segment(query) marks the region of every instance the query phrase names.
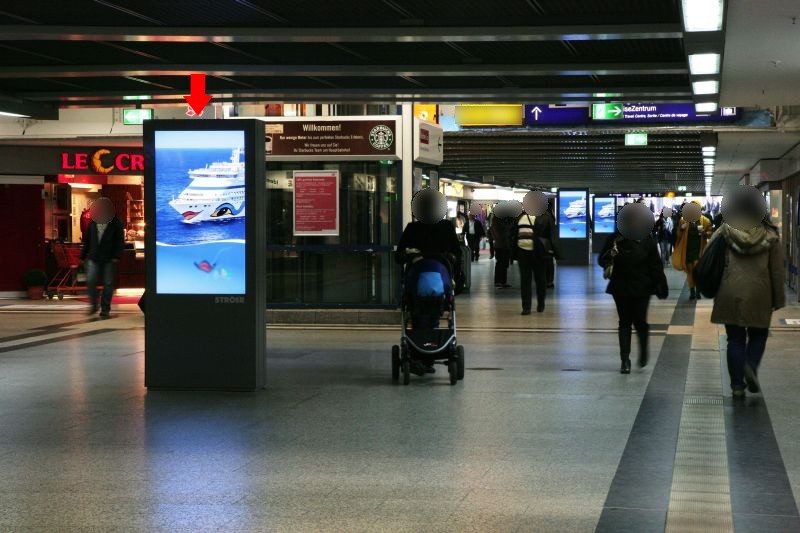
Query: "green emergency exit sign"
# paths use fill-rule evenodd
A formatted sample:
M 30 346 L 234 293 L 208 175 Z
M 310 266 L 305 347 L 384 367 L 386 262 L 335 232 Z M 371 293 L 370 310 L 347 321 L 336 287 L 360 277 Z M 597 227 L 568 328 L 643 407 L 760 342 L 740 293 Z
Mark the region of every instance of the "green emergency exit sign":
M 648 146 L 648 133 L 631 133 L 629 134 L 625 134 L 625 146 Z
M 592 109 L 592 118 L 598 120 L 622 120 L 624 113 L 624 107 L 622 103 L 606 103 L 604 104 L 593 104 Z
M 142 125 L 144 120 L 151 120 L 153 117 L 153 109 L 123 109 L 123 125 Z

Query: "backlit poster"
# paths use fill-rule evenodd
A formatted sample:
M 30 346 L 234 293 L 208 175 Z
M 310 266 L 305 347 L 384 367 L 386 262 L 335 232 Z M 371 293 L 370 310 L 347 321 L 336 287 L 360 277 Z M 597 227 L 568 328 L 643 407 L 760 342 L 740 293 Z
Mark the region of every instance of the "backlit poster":
M 155 156 L 156 272 L 156 292 L 162 294 L 245 294 L 246 287 L 245 270 L 246 241 L 245 234 L 245 132 L 241 130 L 215 131 L 162 131 L 154 131 Z
M 615 230 L 615 222 L 616 206 L 615 198 L 611 197 L 606 197 L 594 196 L 594 212 L 593 217 L 594 229 L 594 233 L 613 233 Z
M 297 171 L 293 172 L 294 192 L 294 236 L 339 236 L 339 170 L 321 170 L 319 171 Z
M 561 239 L 582 238 L 587 238 L 587 198 L 588 194 L 586 190 L 562 190 L 558 191 L 559 199 L 558 205 L 559 213 L 559 236 Z

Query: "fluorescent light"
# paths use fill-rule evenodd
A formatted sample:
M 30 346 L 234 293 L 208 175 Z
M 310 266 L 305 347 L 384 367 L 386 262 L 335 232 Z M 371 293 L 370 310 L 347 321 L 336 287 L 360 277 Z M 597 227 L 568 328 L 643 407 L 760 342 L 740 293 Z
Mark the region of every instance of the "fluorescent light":
M 698 95 L 715 94 L 719 92 L 719 82 L 715 80 L 711 80 L 707 81 L 696 81 L 692 83 L 694 95 Z
M 30 115 L 19 114 L 15 113 L 9 112 L 0 111 L 0 116 L 4 116 L 20 118 L 30 118 Z
M 695 109 L 697 113 L 711 113 L 717 111 L 719 105 L 715 102 L 701 102 L 695 104 Z
M 149 100 L 151 97 L 148 95 L 130 95 L 126 96 L 123 96 L 123 100 Z
M 715 158 L 704 158 L 703 161 L 706 165 L 713 165 L 715 160 L 713 159 Z
M 682 7 L 685 32 L 712 31 L 721 31 L 723 22 L 723 0 L 682 0 Z
M 705 75 L 718 74 L 720 66 L 720 53 L 704 53 L 702 54 L 690 54 L 688 57 L 690 71 L 692 75 Z
M 703 156 L 709 155 L 713 156 L 714 155 L 716 151 L 716 147 L 710 146 L 706 146 L 702 147 Z

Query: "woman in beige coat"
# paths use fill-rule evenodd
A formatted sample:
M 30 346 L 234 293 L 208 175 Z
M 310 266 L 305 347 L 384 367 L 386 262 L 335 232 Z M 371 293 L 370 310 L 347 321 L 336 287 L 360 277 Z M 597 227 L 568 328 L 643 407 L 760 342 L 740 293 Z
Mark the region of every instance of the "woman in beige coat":
M 745 387 L 754 394 L 761 390 L 756 373 L 765 349 L 772 313 L 785 305 L 783 252 L 777 229 L 765 218 L 761 223 L 753 224 L 724 222 L 714 234 L 709 244 L 720 237 L 727 242 L 725 271 L 715 298 L 711 318 L 711 322 L 725 325 L 727 336 L 727 359 L 732 391 L 735 397 L 743 397 Z

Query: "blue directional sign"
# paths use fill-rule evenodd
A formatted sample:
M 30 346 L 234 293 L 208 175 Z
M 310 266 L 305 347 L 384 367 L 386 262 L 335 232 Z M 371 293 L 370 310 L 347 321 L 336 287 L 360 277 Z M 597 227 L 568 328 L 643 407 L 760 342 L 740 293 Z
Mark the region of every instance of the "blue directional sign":
M 725 113 L 718 112 L 707 114 L 697 114 L 693 103 L 642 103 L 634 104 L 627 103 L 623 104 L 595 104 L 595 108 L 604 105 L 603 111 L 614 111 L 610 113 L 594 113 L 593 122 L 611 121 L 629 123 L 665 123 L 688 122 L 723 121 L 736 120 L 740 116 L 735 108 L 725 108 Z M 618 107 L 622 108 L 621 116 L 615 113 Z
M 576 107 L 554 106 L 546 104 L 527 104 L 524 106 L 525 114 L 525 125 L 530 126 L 567 125 L 586 124 L 589 119 L 589 109 L 586 107 Z

